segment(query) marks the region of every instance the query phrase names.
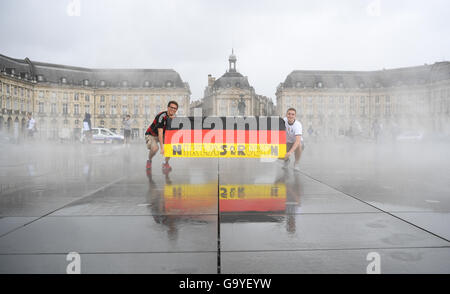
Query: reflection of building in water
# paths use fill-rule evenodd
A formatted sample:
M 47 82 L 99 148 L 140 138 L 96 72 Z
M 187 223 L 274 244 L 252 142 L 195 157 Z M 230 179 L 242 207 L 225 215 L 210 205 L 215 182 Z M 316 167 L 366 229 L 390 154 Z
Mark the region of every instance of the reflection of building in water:
M 72 136 L 78 136 L 81 131 L 84 113 L 92 114 L 92 127 L 106 127 L 121 133 L 122 119 L 126 114 L 130 114 L 133 119 L 132 133 L 137 136 L 143 137 L 145 130 L 153 119 L 155 114 L 165 109 L 169 100 L 175 100 L 179 103 L 178 116 L 187 115 L 189 111 L 190 95 L 189 85 L 182 80 L 177 72 L 171 69 L 95 69 L 45 63 L 32 61 L 27 58 L 23 60 L 0 55 L 0 131 L 3 126 L 13 133 L 11 121 L 19 120 L 22 130 L 26 125 L 26 112 L 32 112 L 39 131 L 36 135 L 42 138 L 56 138 L 63 128 L 71 129 Z
M 289 107 L 297 108 L 297 118 L 302 121 L 305 131 L 310 125 L 322 136 L 335 136 L 347 134 L 369 136 L 373 135 L 375 121 L 379 122 L 385 129 L 394 130 L 398 128 L 414 130 L 428 130 L 438 132 L 450 132 L 450 62 L 438 62 L 430 65 L 374 71 L 328 71 L 296 70 L 289 74 L 283 82 L 279 84 L 276 94 L 277 98 L 277 114 L 283 116 Z
M 198 102 L 191 107 L 202 107 L 204 117 L 205 116 L 271 116 L 274 112 L 274 107 L 272 99 L 261 95 L 257 95 L 254 89 L 249 83 L 248 78 L 237 71 L 236 66 L 237 56 L 232 53 L 229 58 L 229 69 L 217 80 L 208 74 L 208 84 L 204 92 L 204 97 L 201 102 Z

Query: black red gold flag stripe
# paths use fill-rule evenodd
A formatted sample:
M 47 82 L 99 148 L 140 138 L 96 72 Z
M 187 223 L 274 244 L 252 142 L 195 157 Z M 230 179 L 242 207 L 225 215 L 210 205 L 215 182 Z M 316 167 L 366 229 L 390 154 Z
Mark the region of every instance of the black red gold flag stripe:
M 169 119 L 164 138 L 164 151 L 166 157 L 227 157 L 258 158 L 262 157 L 271 158 L 283 158 L 286 152 L 286 133 L 284 120 L 279 117 L 180 117 L 180 118 Z

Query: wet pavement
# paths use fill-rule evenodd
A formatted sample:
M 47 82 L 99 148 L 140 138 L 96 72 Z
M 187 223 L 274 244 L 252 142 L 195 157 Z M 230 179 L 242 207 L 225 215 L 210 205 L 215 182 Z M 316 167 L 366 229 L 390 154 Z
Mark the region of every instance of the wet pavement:
M 374 252 L 380 255 L 380 273 L 450 273 L 450 147 L 444 144 L 384 144 L 339 142 L 323 144 L 309 143 L 302 156 L 300 173 L 283 169 L 277 160 L 178 158 L 170 160 L 173 170 L 167 175 L 161 171 L 161 155 L 155 157 L 151 174 L 145 171 L 147 152 L 144 145 L 72 145 L 54 144 L 4 145 L 0 157 L 0 273 L 66 273 L 68 252 L 78 252 L 81 257 L 81 273 L 365 273 L 370 262 L 367 255 Z

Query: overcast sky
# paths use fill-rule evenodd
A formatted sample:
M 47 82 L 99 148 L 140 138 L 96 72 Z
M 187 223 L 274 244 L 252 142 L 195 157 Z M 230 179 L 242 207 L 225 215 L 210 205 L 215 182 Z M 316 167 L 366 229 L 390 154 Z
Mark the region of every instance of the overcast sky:
M 182 79 L 190 84 L 192 101 L 201 98 L 207 82 L 207 75 L 211 74 L 217 78 L 224 74 L 228 67 L 228 57 L 233 47 L 237 57 L 237 70 L 247 77 L 257 93 L 275 99 L 276 86 L 293 70 L 372 70 L 420 65 L 450 59 L 450 1 L 380 0 L 283 1 L 243 0 L 236 1 L 194 0 L 175 1 L 166 0 L 0 0 L 0 53 L 11 57 L 53 63 L 94 68 L 172 68 L 180 74 Z

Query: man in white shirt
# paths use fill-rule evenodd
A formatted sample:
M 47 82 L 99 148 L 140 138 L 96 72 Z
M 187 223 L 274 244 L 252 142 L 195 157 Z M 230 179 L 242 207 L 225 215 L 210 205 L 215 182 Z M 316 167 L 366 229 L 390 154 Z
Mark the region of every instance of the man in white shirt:
M 284 160 L 285 160 L 283 168 L 287 168 L 289 164 L 289 158 L 292 153 L 296 154 L 295 155 L 294 170 L 296 171 L 300 171 L 299 163 L 302 151 L 304 147 L 303 145 L 302 130 L 302 126 L 300 122 L 296 120 L 296 110 L 293 108 L 289 108 L 284 119 L 286 128 L 286 154 Z

